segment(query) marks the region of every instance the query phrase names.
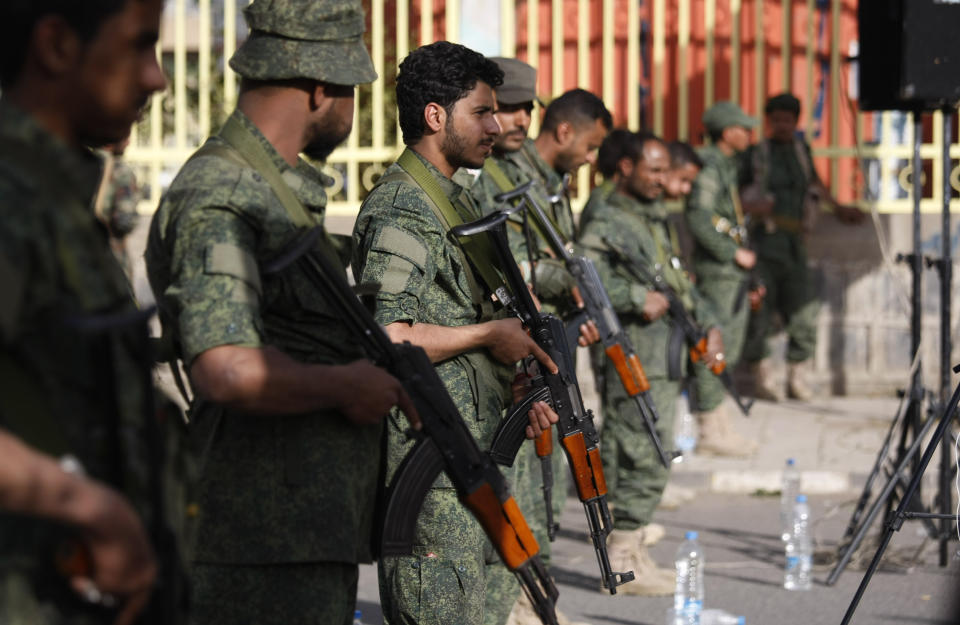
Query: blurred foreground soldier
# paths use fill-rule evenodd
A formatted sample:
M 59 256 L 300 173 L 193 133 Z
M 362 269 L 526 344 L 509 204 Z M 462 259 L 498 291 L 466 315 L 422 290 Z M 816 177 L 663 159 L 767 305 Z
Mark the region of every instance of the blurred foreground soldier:
M 463 46 L 441 41 L 417 49 L 401 62 L 396 86 L 400 125 L 406 150 L 385 172 L 362 205 L 354 229 L 355 252 L 352 267 L 359 285 L 377 285 L 375 315 L 395 342 L 407 341 L 424 348 L 481 449 L 488 449 L 506 406 L 511 402 L 511 387 L 517 362 L 531 353 L 554 372 L 557 367 L 526 333 L 518 320 L 492 310 L 491 259 L 470 257 L 448 234 L 449 228 L 482 216 L 468 192 L 451 179 L 458 168 L 480 168 L 501 129 L 494 117 L 494 89 L 500 85 L 504 75 L 494 62 Z M 504 579 L 505 566 L 489 556 L 492 550 L 479 524 L 460 502 L 448 477 L 442 475 L 428 492 L 416 522 L 416 541 L 413 555 L 382 557 L 378 568 L 381 604 L 386 624 L 479 625 L 486 622 L 485 599 L 488 578 Z M 414 443 L 393 421 L 387 427 L 387 478 L 388 482 Z M 527 434 L 531 438 L 557 420 L 555 414 L 541 401 L 535 408 Z M 516 583 L 500 618 L 504 619 L 517 594 Z
M 121 159 L 129 143 L 129 136 L 122 140 L 105 146 L 99 151 L 103 161 L 103 174 L 94 201 L 94 212 L 108 230 L 113 251 L 128 277 L 132 276 L 132 264 L 126 245 L 126 237 L 135 229 L 138 222 L 137 206 L 142 196 L 133 169 Z
M 161 308 L 164 336 L 187 366 L 198 398 L 192 406 L 192 435 L 205 454 L 199 489 L 200 516 L 193 574 L 196 624 L 314 623 L 349 625 L 353 618 L 360 562 L 369 562 L 383 418 L 395 404 L 407 411 L 410 402 L 396 379 L 367 361 L 332 308 L 294 264 L 275 272 L 265 273 L 264 264 L 288 249 L 302 229 L 323 226 L 326 178 L 297 154 L 323 159 L 351 132 L 355 85 L 377 78 L 362 40 L 365 19 L 359 2 L 340 0 L 257 0 L 244 11 L 252 33 L 229 62 L 242 79 L 237 108 L 221 130 L 194 154 L 172 183 L 152 222 L 146 257 L 149 279 Z M 315 252 L 335 255 L 324 236 Z
M 7 431 L 0 436 L 0 516 L 0 623 L 40 625 L 130 623 L 143 610 L 143 623 L 183 623 L 185 594 L 178 564 L 180 548 L 170 519 L 181 511 L 168 509 L 177 487 L 168 480 L 165 443 L 175 443 L 176 414 L 161 423 L 153 401 L 147 327 L 150 312 L 137 310 L 122 270 L 111 253 L 106 233 L 91 209 L 101 163 L 85 148 L 122 140 L 151 94 L 166 84 L 155 55 L 162 0 L 101 0 L 93 3 L 8 0 L 0 4 L 0 256 L 0 425 Z
M 830 194 L 814 167 L 809 145 L 796 133 L 801 102 L 791 94 L 785 93 L 771 98 L 764 107 L 770 135 L 745 154 L 742 182 L 745 210 L 752 216 L 756 225 L 751 232 L 758 255 L 758 271 L 767 291 L 763 306 L 751 316 L 743 356 L 753 374 L 756 397 L 777 402 L 781 395 L 770 382 L 767 339 L 772 333 L 772 318 L 775 313 L 780 315 L 787 333 L 787 396 L 808 401 L 813 395 L 808 383 L 809 364 L 816 347 L 816 324 L 819 305 L 808 269 L 804 237 L 813 227 L 822 203 L 827 202 L 840 222 L 850 224 L 862 223 L 864 215 L 857 207 L 840 205 Z
M 661 274 L 704 328 L 709 328 L 708 359 L 712 359 L 723 347 L 711 310 L 696 291 L 679 262 L 679 245 L 675 230 L 667 223 L 667 210 L 661 200 L 670 161 L 666 144 L 651 134 L 634 134 L 619 162 L 619 182 L 616 190 L 595 212 L 592 220 L 582 232 L 581 241 L 593 258 L 612 303 L 633 344 L 648 376 L 654 401 L 660 415 L 656 430 L 663 441 L 672 438 L 675 407 L 686 368 L 687 354 L 681 341 L 679 350 L 669 349 L 671 335 L 679 330 L 668 313 L 667 298 L 627 271 L 617 254 L 607 253 L 608 241 L 643 264 L 652 274 Z M 662 528 L 651 522 L 670 473 L 660 462 L 633 400 L 627 395 L 610 359 L 605 361 L 605 386 L 602 392 L 603 427 L 601 453 L 614 511 L 614 530 L 608 540 L 612 567 L 616 570 L 635 570 L 636 579 L 618 588 L 623 593 L 647 596 L 669 595 L 675 591 L 675 574 L 671 567 L 659 568 L 646 548 L 662 535 Z
M 536 69 L 516 58 L 491 57 L 504 74 L 503 84 L 496 89 L 496 119 L 502 131 L 494 141 L 492 155 L 486 159 L 479 177 L 470 190 L 483 214 L 501 208 L 492 198 L 532 179 L 519 160 L 527 143 L 532 110 L 539 101 L 536 94 Z M 513 466 L 512 487 L 518 502 L 540 546 L 544 564 L 550 566 L 550 541 L 541 467 L 534 442 L 522 446 Z M 509 613 L 511 625 L 539 624 L 540 620 L 510 572 L 501 567 L 487 578 L 485 622 L 489 624 L 502 623 Z M 567 281 L 571 279 L 562 264 L 553 263 L 549 271 L 562 273 L 560 287 L 537 291 L 541 304 L 550 309 L 569 308 L 574 305 Z M 552 460 L 554 481 L 552 518 L 558 519 L 562 510 L 567 481 L 567 470 L 554 432 L 554 439 Z M 530 268 L 530 255 L 526 246 L 521 221 L 510 221 L 508 235 L 515 258 L 522 267 Z M 547 215 L 554 211 L 554 204 L 546 199 L 549 195 L 542 176 L 535 179 L 534 195 Z M 540 245 L 535 256 L 536 287 L 541 287 L 547 278 L 539 251 L 546 245 L 546 241 L 537 241 Z M 569 622 L 558 610 L 557 617 L 562 625 Z
M 723 355 L 731 372 L 739 359 L 744 340 L 750 309 L 747 290 L 742 287 L 749 282 L 749 272 L 756 263 L 756 253 L 747 247 L 744 217 L 738 194 L 737 155 L 749 147 L 751 129 L 757 125 L 757 120 L 747 115 L 735 103 L 724 101 L 713 105 L 703 114 L 703 121 L 711 142 L 701 150 L 699 155 L 704 165 L 696 179 L 685 207 L 686 222 L 694 240 L 693 267 L 699 289 L 710 302 L 719 318 L 725 348 Z M 733 430 L 730 416 L 724 404 L 725 390 L 719 379 L 701 363 L 694 365 L 697 415 L 700 433 L 697 452 L 727 456 L 750 456 L 756 448 L 756 442 L 742 437 Z

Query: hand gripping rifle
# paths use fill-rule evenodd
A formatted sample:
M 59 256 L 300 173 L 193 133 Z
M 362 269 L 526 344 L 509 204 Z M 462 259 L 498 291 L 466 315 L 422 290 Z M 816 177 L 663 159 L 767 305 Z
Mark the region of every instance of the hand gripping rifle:
M 707 351 L 707 334 L 688 311 L 673 288 L 669 286 L 661 273 L 653 273 L 638 259 L 605 237 L 603 241 L 609 253 L 637 280 L 646 284 L 667 298 L 669 305 L 669 315 L 684 333 L 690 347 L 690 360 L 695 363 L 704 358 Z M 734 400 L 745 416 L 749 416 L 749 412 L 754 399 L 744 400 L 736 389 L 730 373 L 726 367 L 726 361 L 719 359 L 708 368 L 720 379 L 727 392 Z
M 323 232 L 317 227 L 306 231 L 293 242 L 282 255 L 264 267 L 264 273 L 273 273 L 295 263 L 311 283 L 335 305 L 343 320 L 371 358 L 399 379 L 417 409 L 422 422 L 422 433 L 413 433 L 419 440 L 401 463 L 387 491 L 383 514 L 381 555 L 411 555 L 416 521 L 424 497 L 442 470 L 450 477 L 461 501 L 478 520 L 506 566 L 515 573 L 544 625 L 557 625 L 555 607 L 558 591 L 538 555 L 539 547 L 508 487 L 505 479 L 489 456 L 481 451 L 424 350 L 407 342 L 395 345 L 323 253 L 314 249 Z
M 567 269 L 574 278 L 584 303 L 583 311 L 567 323 L 567 337 L 570 345 L 575 345 L 579 327 L 585 320 L 592 320 L 597 327 L 607 356 L 613 364 L 628 396 L 634 399 L 648 434 L 664 467 L 668 467 L 675 453 L 665 451 L 655 428 L 659 416 L 650 391 L 650 385 L 642 365 L 613 307 L 592 260 L 581 255 L 575 255 L 541 207 L 530 195 L 530 184 L 524 184 L 511 191 L 499 194 L 494 199 L 499 203 L 505 203 L 518 198 L 533 213 L 538 226 L 546 237 L 551 248 L 564 262 Z
M 579 497 L 584 506 L 595 551 L 601 571 L 603 586 L 615 595 L 617 586 L 635 578 L 633 572 L 612 572 L 605 540 L 611 530 L 612 522 L 606 499 L 606 485 L 598 447 L 599 439 L 591 412 L 584 408 L 562 322 L 557 317 L 539 312 L 514 260 L 507 241 L 505 222 L 514 208 L 495 212 L 477 221 L 452 228 L 450 233 L 457 237 L 470 237 L 485 234 L 492 238 L 497 263 L 508 283 L 495 289 L 498 300 L 521 319 L 536 342 L 558 366 L 558 373 L 552 374 L 543 370 L 532 381 L 534 389 L 511 413 L 496 433 L 490 454 L 496 461 L 511 465 L 523 440 L 529 404 L 547 398 L 560 418 L 557 424 L 559 441 L 567 456 Z

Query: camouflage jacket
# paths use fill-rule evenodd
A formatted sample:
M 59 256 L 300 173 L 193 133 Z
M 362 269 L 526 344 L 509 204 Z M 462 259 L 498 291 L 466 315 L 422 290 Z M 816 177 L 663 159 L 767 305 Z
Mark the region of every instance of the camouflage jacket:
M 725 226 L 735 226 L 742 221 L 742 215 L 737 214 L 735 193 L 738 187 L 737 157 L 724 155 L 717 147 L 711 145 L 703 148 L 699 153 L 704 162 L 704 166 L 696 178 L 685 206 L 685 219 L 695 242 L 693 257 L 694 272 L 700 280 L 729 279 L 743 280 L 744 271 L 732 261 L 739 245 L 730 235 L 721 231 Z
M 531 256 L 536 265 L 536 271 L 532 280 L 545 312 L 561 312 L 571 308 L 570 290 L 576 282 L 555 254 L 546 239 L 533 228 L 529 229 L 530 243 L 523 229 L 523 218 L 515 214 L 508 223 L 507 231 L 511 249 L 526 278 L 530 279 L 530 266 Z M 575 233 L 568 199 L 564 193 L 562 202 L 554 204 L 547 199 L 562 190 L 562 179 L 540 157 L 532 140 L 528 139 L 521 150 L 489 157 L 512 184 L 513 189 L 533 179 L 532 195 L 546 215 L 551 218 L 565 240 L 572 243 Z M 504 191 L 485 168 L 469 191 L 483 213 L 487 214 L 499 208 L 493 197 Z
M 460 248 L 450 240 L 444 227 L 433 211 L 426 193 L 411 180 L 393 180 L 377 185 L 361 206 L 354 230 L 355 254 L 351 265 L 358 285 L 379 285 L 375 300 L 376 320 L 385 326 L 395 322 L 422 323 L 451 327 L 465 326 L 487 321 L 474 300 Z M 515 371 L 496 362 L 485 349 L 475 349 L 436 364 L 436 369 L 470 430 L 482 448 L 488 448 L 509 397 L 507 389 Z M 418 154 L 413 152 L 425 165 L 466 223 L 481 216 L 465 190 L 442 174 Z M 389 440 L 387 479 L 391 478 L 396 466 L 414 444 L 397 431 Z M 399 165 L 393 164 L 382 174 L 385 179 L 403 171 Z M 449 479 L 442 474 L 437 486 L 450 487 Z
M 165 335 L 175 336 L 179 355 L 188 366 L 198 354 L 217 346 L 274 347 L 302 363 L 343 364 L 364 356 L 335 311 L 294 264 L 278 274 L 264 275 L 259 268 L 289 245 L 298 230 L 266 180 L 252 168 L 202 149 L 200 153 L 185 164 L 165 195 L 151 225 L 146 256 L 149 279 L 159 302 Z M 196 406 L 192 437 L 206 449 L 201 479 L 197 558 L 199 562 L 260 564 L 265 563 L 335 561 L 352 563 L 371 560 L 370 541 L 378 472 L 380 426 L 355 426 L 333 410 L 299 415 L 248 415 L 208 405 Z M 301 203 L 321 225 L 326 204 L 325 180 L 317 170 L 302 160 L 292 169 L 250 121 L 238 110 L 233 116 L 261 143 Z M 207 141 L 213 146 L 227 145 L 216 135 Z
M 92 154 L 69 148 L 11 103 L 0 100 L 0 284 L 4 285 L 0 303 L 0 425 L 33 447 L 56 458 L 68 454 L 78 459 L 86 473 L 123 493 L 153 535 L 160 526 L 178 532 L 184 504 L 163 498 L 178 492 L 164 458 L 183 424 L 176 417 L 161 421 L 154 405 L 151 384 L 152 355 L 147 342 L 147 311 L 138 310 L 125 277 L 109 248 L 106 231 L 91 209 L 101 165 Z M 8 576 L 26 570 L 34 581 L 32 589 L 54 602 L 62 617 L 83 611 L 69 587 L 54 587 L 61 578 L 54 568 L 54 550 L 68 540 L 65 529 L 50 523 L 0 513 L 0 622 L 22 622 L 6 610 L 19 608 L 6 593 L 13 588 Z M 178 550 L 181 545 L 167 543 L 156 548 Z
M 605 239 L 622 249 L 633 253 L 636 259 L 644 261 L 651 273 L 662 273 L 665 279 L 704 328 L 716 326 L 716 318 L 709 304 L 699 293 L 680 264 L 679 259 L 680 252 L 676 237 L 667 221 L 667 210 L 661 202 L 643 202 L 619 192 L 613 192 L 601 203 L 596 203 L 592 218 L 581 234 L 581 243 L 595 262 L 601 279 L 606 288 L 614 308 L 627 331 L 647 374 L 652 378 L 666 378 L 668 361 L 667 348 L 671 333 L 680 331 L 667 314 L 651 322 L 641 317 L 649 285 L 636 281 L 613 254 L 607 253 Z M 681 358 L 681 366 L 687 358 Z
M 616 186 L 613 180 L 605 180 L 602 184 L 594 188 L 591 192 L 587 202 L 581 212 L 579 220 L 579 229 L 581 234 L 595 215 L 597 209 L 605 204 L 610 195 L 616 191 Z

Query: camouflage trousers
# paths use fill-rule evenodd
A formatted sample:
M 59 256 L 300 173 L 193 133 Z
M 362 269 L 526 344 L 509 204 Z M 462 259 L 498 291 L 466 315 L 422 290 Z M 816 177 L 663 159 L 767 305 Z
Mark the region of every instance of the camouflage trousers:
M 746 336 L 747 324 L 749 320 L 750 308 L 745 292 L 741 288 L 742 280 L 725 278 L 705 280 L 698 284 L 699 289 L 712 304 L 717 312 L 723 337 L 724 351 L 728 371 L 732 373 L 734 368 L 740 359 Z M 712 410 L 721 404 L 724 399 L 726 392 L 720 380 L 700 362 L 693 366 L 696 409 L 704 412 Z M 735 313 L 734 309 L 738 304 L 738 298 L 742 298 L 739 302 L 739 308 Z
M 790 261 L 760 258 L 758 262 L 758 272 L 766 287 L 766 297 L 760 310 L 751 314 L 746 339 L 743 350 L 743 358 L 749 362 L 757 362 L 770 355 L 770 350 L 766 340 L 772 335 L 773 317 L 777 312 L 783 320 L 788 339 L 786 358 L 788 362 L 802 362 L 813 357 L 816 346 L 817 334 L 816 322 L 819 311 L 819 303 L 805 257 Z
M 543 564 L 549 569 L 551 549 L 547 527 L 546 503 L 543 493 L 543 477 L 541 464 L 533 441 L 526 441 L 521 447 L 512 467 L 500 467 L 510 483 L 511 492 L 515 499 L 538 543 Z M 501 564 L 497 567 L 490 564 L 493 558 L 499 563 L 494 552 L 488 559 L 484 621 L 485 625 L 501 625 L 505 623 L 515 601 L 522 591 L 514 574 Z M 561 449 L 557 441 L 557 430 L 553 428 L 554 441 L 551 462 L 554 479 L 552 495 L 552 507 L 554 522 L 559 521 L 565 499 L 568 469 Z M 491 545 L 488 550 L 494 551 Z
M 605 390 L 602 396 L 603 428 L 601 435 L 601 456 L 614 522 L 614 529 L 632 530 L 650 523 L 669 478 L 669 468 L 663 467 L 648 434 L 635 400 L 627 395 L 612 365 L 607 365 Z M 650 393 L 660 417 L 656 430 L 666 450 L 672 448 L 674 420 L 677 400 L 680 390 L 680 381 L 671 381 L 665 378 L 650 378 Z
M 381 557 L 378 568 L 380 599 L 386 625 L 446 625 L 452 623 L 468 625 L 483 625 L 488 553 L 486 535 L 468 509 L 461 504 L 454 488 L 432 488 L 426 495 L 416 523 L 413 555 Z M 497 562 L 489 565 L 507 571 L 503 565 Z
M 198 625 L 246 625 L 252 623 L 259 625 L 302 623 L 321 623 L 335 625 L 351 625 L 354 616 L 359 570 L 356 564 L 333 562 L 244 565 L 195 564 L 192 571 L 194 597 L 191 623 Z

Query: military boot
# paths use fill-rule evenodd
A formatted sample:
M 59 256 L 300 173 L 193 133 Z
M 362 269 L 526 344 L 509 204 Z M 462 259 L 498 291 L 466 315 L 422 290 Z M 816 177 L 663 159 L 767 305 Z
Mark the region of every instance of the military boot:
M 808 371 L 810 367 L 810 360 L 800 362 L 788 362 L 788 369 L 787 392 L 788 397 L 803 401 L 809 401 L 814 396 L 808 382 Z
M 527 593 L 521 592 L 513 607 L 505 625 L 542 625 L 542 621 L 537 615 L 526 594 Z M 572 621 L 558 609 L 554 609 L 558 625 L 590 625 L 589 623 L 577 621 Z
M 771 382 L 770 367 L 770 362 L 768 358 L 762 360 L 748 363 L 748 369 L 753 382 L 753 396 L 757 399 L 766 401 L 777 402 L 784 399 Z
M 671 569 L 659 568 L 643 543 L 644 532 L 635 530 L 613 530 L 608 539 L 608 548 L 611 565 L 614 571 L 622 572 L 633 571 L 635 576 L 633 580 L 617 587 L 617 592 L 628 595 L 645 596 L 666 596 L 674 593 L 676 584 L 675 572 Z
M 698 454 L 733 457 L 750 457 L 757 448 L 757 442 L 741 435 L 733 430 L 730 417 L 724 405 L 721 404 L 712 410 L 697 413 L 699 428 L 699 438 L 696 450 Z

